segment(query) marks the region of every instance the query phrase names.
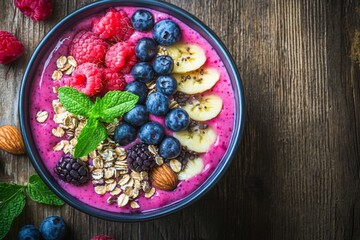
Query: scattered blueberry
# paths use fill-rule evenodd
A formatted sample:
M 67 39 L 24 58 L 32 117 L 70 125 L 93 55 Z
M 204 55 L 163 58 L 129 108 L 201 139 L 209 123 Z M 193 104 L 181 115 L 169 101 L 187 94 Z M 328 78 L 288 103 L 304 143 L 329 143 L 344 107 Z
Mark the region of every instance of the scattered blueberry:
M 161 75 L 166 75 L 171 74 L 174 66 L 174 62 L 173 60 L 170 56 L 162 55 L 160 56 L 158 56 L 154 59 L 153 66 L 155 72 Z
M 143 105 L 136 105 L 133 109 L 126 113 L 123 118 L 126 122 L 136 127 L 142 126 L 144 124 L 149 121 L 149 114 L 147 111 L 145 106 Z
M 65 238 L 66 233 L 67 229 L 66 230 L 66 225 L 62 218 L 58 216 L 50 216 L 46 218 L 45 218 L 41 224 L 40 227 L 40 232 L 43 238 L 47 240 L 60 240 Z
M 154 24 L 154 20 L 153 16 L 149 11 L 140 9 L 141 10 L 138 10 L 132 15 L 131 20 L 132 25 L 136 30 L 145 32 L 150 30 L 153 28 Z
M 184 109 L 180 108 L 174 108 L 166 115 L 165 120 L 165 126 L 169 129 L 175 132 L 185 130 L 188 126 L 190 122 L 190 118 L 188 114 Z
M 146 99 L 148 93 L 148 89 L 146 85 L 146 84 L 143 83 L 138 81 L 134 81 L 129 83 L 128 83 L 126 87 L 125 86 L 125 91 L 131 92 L 132 93 L 138 96 L 139 96 L 138 104 L 139 103 L 144 103 Z
M 181 39 L 181 32 L 179 26 L 174 22 L 172 20 L 166 19 L 167 20 L 162 20 L 156 23 L 153 29 L 153 36 L 156 42 L 161 45 L 168 46 L 173 44 L 177 42 Z
M 151 93 L 146 100 L 146 103 L 147 111 L 152 114 L 158 116 L 162 116 L 166 114 L 169 109 L 169 98 L 165 95 L 163 93 L 157 92 L 153 92 L 155 93 Z
M 155 73 L 151 64 L 147 62 L 141 62 L 136 64 L 135 64 L 132 69 L 131 73 L 135 80 L 146 83 L 152 80 L 153 80 Z
M 153 59 L 157 53 L 157 45 L 155 41 L 151 38 L 143 38 L 139 40 L 136 45 L 135 52 L 136 57 L 141 61 L 149 61 Z
M 181 152 L 181 145 L 179 141 L 176 138 L 168 136 L 164 138 L 164 139 L 161 143 L 159 148 L 159 152 L 160 156 L 164 158 L 171 159 L 175 158 L 179 156 Z
M 148 122 L 141 127 L 139 134 L 139 138 L 144 142 L 149 145 L 151 144 L 155 145 L 160 143 L 160 142 L 164 136 L 165 132 L 164 128 L 158 123 L 156 122 Z
M 40 232 L 34 225 L 24 225 L 20 230 L 18 235 L 18 239 L 21 240 L 40 240 L 41 237 Z
M 126 123 L 122 123 L 115 129 L 114 136 L 114 141 L 119 144 L 119 145 L 124 146 L 130 143 L 135 140 L 137 136 L 137 132 L 136 128 Z
M 177 82 L 175 78 L 169 75 L 162 75 L 164 76 L 159 76 L 156 81 L 156 90 L 160 92 L 167 95 L 171 95 L 175 93 L 177 89 Z

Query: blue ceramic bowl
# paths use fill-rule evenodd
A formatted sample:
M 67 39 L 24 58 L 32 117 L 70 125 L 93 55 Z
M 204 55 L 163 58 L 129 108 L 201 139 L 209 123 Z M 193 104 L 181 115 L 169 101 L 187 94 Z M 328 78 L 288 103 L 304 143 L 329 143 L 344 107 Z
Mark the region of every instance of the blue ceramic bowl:
M 45 183 L 62 199 L 70 205 L 88 214 L 101 218 L 111 220 L 133 222 L 152 219 L 167 215 L 183 208 L 196 201 L 212 188 L 225 172 L 235 154 L 240 141 L 244 125 L 244 96 L 240 76 L 234 61 L 226 48 L 219 38 L 206 26 L 197 18 L 185 11 L 173 5 L 161 1 L 151 0 L 132 0 L 116 1 L 107 0 L 94 2 L 72 13 L 59 22 L 43 39 L 34 52 L 26 69 L 21 86 L 19 102 L 19 110 L 21 130 L 28 154 L 36 170 Z M 132 214 L 123 214 L 101 210 L 87 205 L 76 199 L 66 192 L 62 188 L 53 178 L 43 163 L 37 150 L 30 128 L 29 103 L 32 80 L 36 74 L 37 68 L 43 57 L 62 33 L 68 29 L 75 22 L 90 15 L 103 11 L 114 6 L 125 6 L 144 7 L 164 12 L 177 18 L 182 21 L 201 34 L 214 48 L 222 60 L 230 76 L 235 98 L 235 119 L 232 134 L 228 148 L 225 154 L 219 164 L 214 171 L 202 185 L 188 196 L 175 203 L 153 210 L 142 213 Z

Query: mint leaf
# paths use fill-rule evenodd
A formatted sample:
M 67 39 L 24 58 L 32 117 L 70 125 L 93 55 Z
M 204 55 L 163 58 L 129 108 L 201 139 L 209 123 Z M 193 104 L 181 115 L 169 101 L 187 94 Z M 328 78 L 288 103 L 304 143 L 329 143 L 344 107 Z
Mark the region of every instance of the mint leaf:
M 29 179 L 29 183 L 26 188 L 26 191 L 31 199 L 36 202 L 42 203 L 50 205 L 61 206 L 65 203 L 55 195 L 45 184 L 41 179 L 38 174 L 33 174 Z
M 85 125 L 77 139 L 77 143 L 75 146 L 74 157 L 77 158 L 84 156 L 88 154 L 96 148 L 100 142 L 106 139 L 107 135 L 107 131 L 104 125 L 98 121 L 99 120 L 93 118 L 89 118 L 86 122 L 86 125 Z
M 22 186 L 12 184 L 0 183 L 0 194 L 1 200 L 0 198 L 1 203 L 0 208 L 0 239 L 3 239 L 9 231 L 13 221 L 22 211 L 24 207 L 26 202 L 25 197 Z
M 101 111 L 103 107 L 102 100 L 102 99 L 97 97 L 95 102 L 94 106 L 90 115 L 91 118 L 99 119 L 100 117 Z
M 23 189 L 23 186 L 17 185 L 16 184 L 0 183 L 0 207 L 4 204 L 14 196 L 20 191 Z
M 58 90 L 58 96 L 62 105 L 63 105 L 65 109 L 71 113 L 82 116 L 87 117 L 89 117 L 92 110 L 94 104 L 89 97 L 75 89 L 70 87 L 60 87 Z
M 121 116 L 135 107 L 135 105 L 138 101 L 139 97 L 136 95 L 129 92 L 113 91 L 108 91 L 102 99 L 102 108 L 100 114 L 100 119 L 105 122 L 113 122 L 114 118 Z

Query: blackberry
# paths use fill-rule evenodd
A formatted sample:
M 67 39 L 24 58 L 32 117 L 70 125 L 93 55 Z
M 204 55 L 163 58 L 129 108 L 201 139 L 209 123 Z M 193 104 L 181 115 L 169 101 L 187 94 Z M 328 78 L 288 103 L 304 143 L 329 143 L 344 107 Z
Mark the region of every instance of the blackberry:
M 148 172 L 156 165 L 156 162 L 154 157 L 148 149 L 148 145 L 142 142 L 138 143 L 131 148 L 127 150 L 127 161 L 131 169 L 137 172 L 145 171 Z
M 90 175 L 89 170 L 87 166 L 84 162 L 79 159 L 74 159 L 70 154 L 66 154 L 59 161 L 54 169 L 55 172 L 61 180 L 65 181 L 77 186 L 82 185 L 88 182 L 90 178 Z
M 183 146 L 181 150 L 180 155 L 177 157 L 176 158 L 181 164 L 181 170 L 183 170 L 186 166 L 188 161 L 191 160 L 192 160 L 198 157 L 198 154 L 195 152 L 188 150 L 187 149 L 187 148 Z M 165 163 L 170 164 L 170 161 L 173 159 L 165 159 Z

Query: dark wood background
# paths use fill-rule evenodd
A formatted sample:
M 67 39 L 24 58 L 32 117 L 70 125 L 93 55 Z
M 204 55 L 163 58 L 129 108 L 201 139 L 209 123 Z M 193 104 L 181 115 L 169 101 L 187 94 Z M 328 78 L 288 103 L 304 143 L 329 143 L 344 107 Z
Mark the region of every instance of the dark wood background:
M 21 216 L 15 221 L 7 238 L 15 240 L 21 225 L 32 223 L 38 226 L 42 219 L 49 215 L 62 215 L 70 228 L 69 239 L 88 239 L 95 234 L 107 234 L 119 239 L 322 239 L 360 239 L 360 120 L 360 76 L 359 65 L 355 60 L 360 51 L 360 1 L 356 0 L 202 0 L 171 0 L 171 2 L 195 15 L 216 32 L 225 43 L 235 59 L 242 76 L 247 106 L 246 113 L 247 122 L 241 145 L 230 168 L 222 179 L 205 197 L 186 209 L 170 216 L 157 220 L 141 223 L 121 223 L 101 220 L 82 213 L 69 206 L 55 208 L 29 202 Z M 17 101 L 21 79 L 27 62 L 39 41 L 59 20 L 71 12 L 93 1 L 89 0 L 56 1 L 54 13 L 50 19 L 39 23 L 33 22 L 14 8 L 11 0 L 0 0 L 0 28 L 15 33 L 26 46 L 26 54 L 17 61 L 7 66 L 0 66 L 0 125 L 9 124 L 19 126 Z M 17 157 L 0 151 L 0 177 L 2 181 L 25 182 L 34 170 L 27 156 Z

